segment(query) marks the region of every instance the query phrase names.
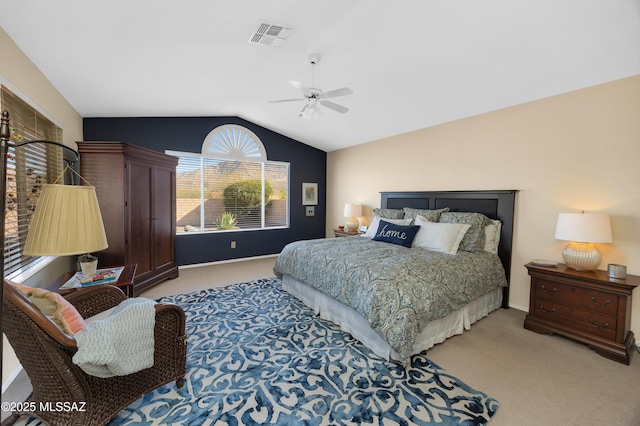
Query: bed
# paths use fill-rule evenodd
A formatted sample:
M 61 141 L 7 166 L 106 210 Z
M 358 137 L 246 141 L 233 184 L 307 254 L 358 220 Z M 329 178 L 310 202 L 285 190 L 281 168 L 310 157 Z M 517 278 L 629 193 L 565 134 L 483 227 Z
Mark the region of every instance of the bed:
M 516 191 L 381 192 L 381 207 L 374 212 L 383 217 L 373 220 L 369 235 L 374 239 L 359 236 L 299 241 L 286 246 L 276 261 L 274 272 L 282 278 L 283 288 L 311 308 L 322 317 L 337 324 L 383 358 L 407 363 L 411 355 L 422 352 L 452 336 L 461 333 L 477 321 L 499 307 L 508 308 L 508 283 L 510 270 L 515 198 Z M 395 236 L 422 230 L 459 229 L 460 250 L 454 251 L 427 249 L 421 246 L 385 242 L 378 223 L 390 228 Z M 497 224 L 496 244 L 489 242 L 489 228 L 482 225 Z M 479 225 L 465 225 L 479 219 Z

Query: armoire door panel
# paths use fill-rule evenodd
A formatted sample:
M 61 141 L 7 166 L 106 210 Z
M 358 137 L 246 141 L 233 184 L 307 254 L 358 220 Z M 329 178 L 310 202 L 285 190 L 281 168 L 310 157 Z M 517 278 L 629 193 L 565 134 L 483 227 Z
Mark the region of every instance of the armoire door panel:
M 175 257 L 174 253 L 175 219 L 175 171 L 170 169 L 162 168 L 154 168 L 154 182 L 153 201 L 154 211 L 153 218 L 155 242 L 153 246 L 155 250 L 154 252 L 156 268 L 159 270 L 165 269 L 173 264 Z
M 154 242 L 153 238 L 152 201 L 152 167 L 134 162 L 128 162 L 129 180 L 129 194 L 128 198 L 129 222 L 129 243 L 130 263 L 138 263 L 137 276 L 141 276 L 154 273 L 154 265 L 152 251 Z

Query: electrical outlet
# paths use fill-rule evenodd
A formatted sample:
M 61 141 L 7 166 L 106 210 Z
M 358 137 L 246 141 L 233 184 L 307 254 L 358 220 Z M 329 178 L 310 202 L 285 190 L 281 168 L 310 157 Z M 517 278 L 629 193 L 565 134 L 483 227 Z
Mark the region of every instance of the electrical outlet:
M 231 248 L 234 249 L 236 248 L 236 241 L 231 241 Z

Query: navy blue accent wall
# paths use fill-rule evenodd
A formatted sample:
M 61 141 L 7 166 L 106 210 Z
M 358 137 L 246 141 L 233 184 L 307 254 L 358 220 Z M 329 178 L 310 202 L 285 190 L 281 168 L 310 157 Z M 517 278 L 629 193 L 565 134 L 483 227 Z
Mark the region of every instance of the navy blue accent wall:
M 264 145 L 268 160 L 290 162 L 290 227 L 286 229 L 215 233 L 209 234 L 182 234 L 176 236 L 176 256 L 179 265 L 186 265 L 257 256 L 276 254 L 289 242 L 306 239 L 321 238 L 325 237 L 326 207 L 326 152 L 317 149 L 237 117 L 175 117 L 171 118 L 84 118 L 83 138 L 87 141 L 119 141 L 163 152 L 170 150 L 200 153 L 205 138 L 210 131 L 222 124 L 236 124 L 248 128 L 258 136 Z M 302 182 L 318 182 L 318 204 L 315 208 L 315 216 L 309 217 L 305 215 L 305 208 L 302 204 Z M 231 241 L 236 241 L 237 248 L 231 249 Z

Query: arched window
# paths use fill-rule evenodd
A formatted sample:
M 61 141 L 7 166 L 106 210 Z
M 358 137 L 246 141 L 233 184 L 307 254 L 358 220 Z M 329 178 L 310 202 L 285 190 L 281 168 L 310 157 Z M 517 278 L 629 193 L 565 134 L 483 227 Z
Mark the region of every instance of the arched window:
M 236 124 L 227 124 L 215 128 L 205 137 L 200 154 L 183 152 L 167 151 L 167 153 L 179 157 L 176 180 L 177 216 L 177 233 L 235 231 L 289 227 L 289 163 L 268 161 L 265 148 L 259 138 L 250 130 Z
M 218 126 L 208 134 L 204 141 L 202 148 L 202 155 L 213 158 L 240 161 L 267 162 L 267 157 L 266 152 L 262 143 L 258 137 L 251 131 L 241 126 L 232 124 Z

